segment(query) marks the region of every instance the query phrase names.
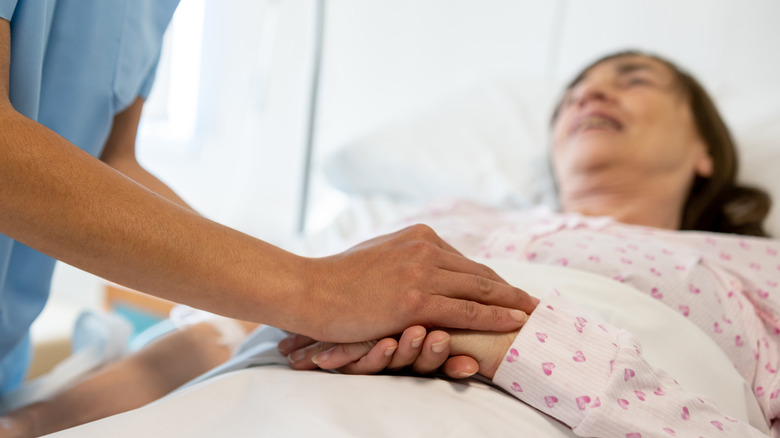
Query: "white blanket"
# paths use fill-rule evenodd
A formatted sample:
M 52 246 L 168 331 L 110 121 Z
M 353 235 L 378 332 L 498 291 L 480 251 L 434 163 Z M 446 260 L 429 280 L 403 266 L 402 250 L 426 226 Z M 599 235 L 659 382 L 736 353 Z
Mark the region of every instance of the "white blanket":
M 364 436 L 412 437 L 449 436 L 497 436 L 507 434 L 540 437 L 573 437 L 572 431 L 555 420 L 531 408 L 500 390 L 474 379 L 456 382 L 441 379 L 398 376 L 352 376 L 318 372 L 296 372 L 287 368 L 285 359 L 276 352 L 275 343 L 284 334 L 276 329 L 266 328 L 251 337 L 251 344 L 224 366 L 171 395 L 143 408 L 56 434 L 60 437 L 127 437 L 150 436 L 190 437 L 309 436 L 327 437 Z M 642 343 L 644 353 L 653 364 L 668 371 L 687 390 L 698 393 L 716 403 L 725 414 L 751 423 L 761 430 L 769 431 L 750 389 L 722 351 L 692 323 L 656 301 L 626 285 L 588 273 L 566 268 L 495 260 L 484 261 L 510 282 L 538 296 L 554 287 L 595 316 L 634 333 Z

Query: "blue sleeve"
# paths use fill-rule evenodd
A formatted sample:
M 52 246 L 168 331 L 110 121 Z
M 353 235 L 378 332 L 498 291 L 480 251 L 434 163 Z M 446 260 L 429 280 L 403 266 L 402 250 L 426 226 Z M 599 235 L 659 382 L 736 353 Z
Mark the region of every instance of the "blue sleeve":
M 10 21 L 12 17 L 16 7 L 18 0 L 0 0 L 0 17 Z
M 155 79 L 159 62 L 159 56 L 152 65 L 149 72 L 145 78 L 143 82 L 139 91 L 139 96 L 144 99 L 148 99 L 150 93 Z

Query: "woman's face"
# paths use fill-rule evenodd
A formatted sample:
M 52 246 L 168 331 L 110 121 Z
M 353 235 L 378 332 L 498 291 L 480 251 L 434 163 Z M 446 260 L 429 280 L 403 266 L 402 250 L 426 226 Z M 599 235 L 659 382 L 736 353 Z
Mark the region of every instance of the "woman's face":
M 653 184 L 659 176 L 679 182 L 680 191 L 686 193 L 695 175 L 708 176 L 712 173 L 712 163 L 704 143 L 698 134 L 688 100 L 677 84 L 674 72 L 660 61 L 645 56 L 630 55 L 607 60 L 591 68 L 565 95 L 553 128 L 553 161 L 560 188 L 564 192 L 596 175 L 606 175 L 622 184 Z

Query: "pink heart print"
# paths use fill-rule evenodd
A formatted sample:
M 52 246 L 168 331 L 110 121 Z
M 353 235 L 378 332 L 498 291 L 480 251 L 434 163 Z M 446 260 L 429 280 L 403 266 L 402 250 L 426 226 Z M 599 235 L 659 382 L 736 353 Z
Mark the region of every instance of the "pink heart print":
M 763 299 L 767 299 L 769 296 L 769 292 L 761 289 L 758 289 L 757 292 L 758 296 Z
M 547 334 L 538 332 L 536 332 L 536 337 L 541 343 L 545 343 L 547 338 L 548 338 Z
M 681 416 L 683 420 L 688 420 L 690 419 L 690 415 L 689 411 L 687 407 L 683 407 L 683 411 Z
M 552 374 L 552 370 L 555 368 L 555 364 L 551 362 L 546 362 L 542 363 L 542 368 L 545 375 L 549 376 Z
M 580 410 L 585 410 L 587 406 L 591 401 L 591 398 L 588 396 L 580 396 L 575 399 L 577 405 Z
M 661 390 L 659 386 L 654 392 L 654 394 L 658 396 L 662 396 L 665 395 L 664 391 Z
M 597 397 L 593 403 L 592 406 L 594 408 L 599 407 L 601 406 L 600 399 Z
M 519 354 L 517 350 L 513 348 L 511 348 L 507 357 L 506 355 L 506 361 L 511 363 L 516 361 L 519 360 Z
M 629 403 L 627 400 L 623 399 L 618 399 L 617 401 L 619 405 L 622 409 L 627 410 L 628 408 Z
M 710 422 L 711 424 L 721 431 L 723 431 L 723 424 L 720 422 L 716 420 L 714 420 Z
M 714 331 L 719 334 L 723 332 L 723 331 L 718 322 L 715 322 L 714 325 Z
M 578 316 L 576 319 L 577 320 L 574 324 L 575 328 L 579 333 L 583 333 L 583 329 L 587 322 L 587 320 L 583 318 Z
M 651 296 L 654 298 L 659 299 L 663 298 L 663 294 L 657 289 L 659 288 L 654 287 L 651 291 Z
M 576 362 L 584 362 L 587 360 L 586 359 L 582 351 L 577 351 L 573 357 L 571 358 Z
M 553 408 L 556 402 L 557 404 L 558 400 L 555 396 L 545 396 L 544 400 L 545 400 L 546 405 L 550 408 Z
M 666 427 L 662 429 L 667 433 L 672 436 L 676 436 L 676 432 L 673 429 Z
M 737 335 L 735 339 L 735 342 L 736 346 L 740 347 L 744 345 L 744 341 L 742 339 L 740 335 Z
M 777 399 L 779 396 L 780 398 L 780 390 L 776 390 L 771 393 L 770 398 L 772 400 Z
M 637 398 L 641 401 L 645 401 L 645 398 L 646 396 L 644 392 L 637 390 L 634 391 L 634 392 Z
M 628 433 L 626 434 L 626 438 L 642 438 L 642 437 L 641 433 L 637 433 L 636 432 L 632 433 Z
M 511 389 L 516 392 L 523 392 L 522 386 L 517 383 L 518 382 L 513 382 L 512 387 Z
M 678 308 L 684 316 L 688 317 L 690 313 L 690 310 L 688 306 L 682 305 L 678 307 Z
M 700 293 L 700 289 L 691 284 L 690 286 L 689 284 L 689 291 L 694 294 L 698 294 Z
M 765 392 L 764 393 L 764 388 L 761 386 L 760 386 L 756 388 L 756 393 L 755 391 L 756 397 L 758 397 L 759 398 L 763 396 Z
M 771 374 L 775 374 L 777 370 L 774 368 L 772 366 L 771 362 L 767 362 L 766 366 L 765 364 L 765 369 Z
M 628 381 L 631 378 L 635 377 L 635 373 L 634 370 L 630 369 L 625 369 L 624 372 L 624 381 Z

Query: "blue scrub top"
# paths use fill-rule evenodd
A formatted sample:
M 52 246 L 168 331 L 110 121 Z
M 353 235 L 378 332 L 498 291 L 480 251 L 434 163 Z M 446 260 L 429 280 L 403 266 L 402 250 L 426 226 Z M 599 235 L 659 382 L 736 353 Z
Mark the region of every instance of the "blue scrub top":
M 139 96 L 146 97 L 151 89 L 161 48 L 162 37 L 179 0 L 0 0 L 0 17 L 11 22 L 10 101 L 18 112 L 43 124 L 93 156 L 99 157 L 110 132 L 113 118 Z M 42 309 L 48 297 L 54 260 L 7 237 L 0 233 L 0 395 L 16 387 L 22 382 L 30 360 L 29 327 Z

